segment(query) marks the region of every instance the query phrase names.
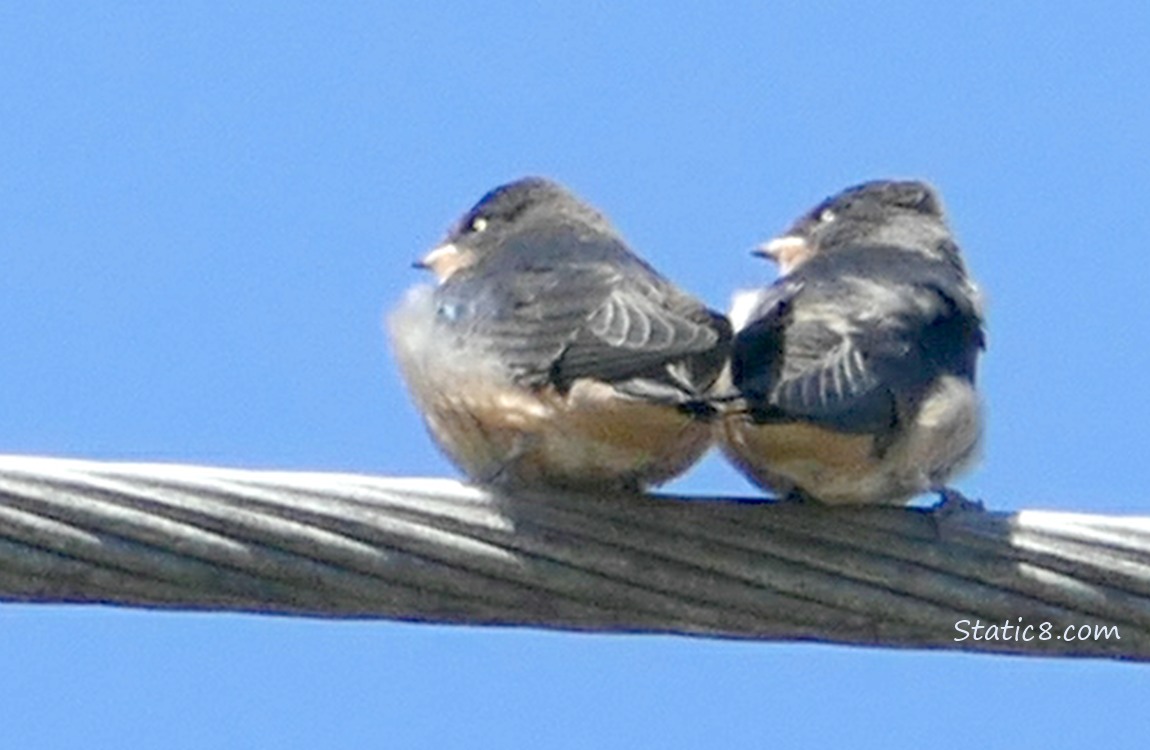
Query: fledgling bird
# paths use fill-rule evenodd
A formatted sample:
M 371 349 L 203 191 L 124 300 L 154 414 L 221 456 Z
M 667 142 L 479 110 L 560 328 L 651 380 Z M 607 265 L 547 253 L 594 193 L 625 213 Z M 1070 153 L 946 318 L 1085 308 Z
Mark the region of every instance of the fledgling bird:
M 444 241 L 415 265 L 433 271 L 439 284 L 412 289 L 388 322 L 400 369 L 436 443 L 473 480 L 484 484 L 636 489 L 665 482 L 686 470 L 711 446 L 714 411 L 704 396 L 728 359 L 731 332 L 728 320 L 677 288 L 629 250 L 607 219 L 561 186 L 543 178 L 525 178 L 491 190 L 455 224 Z
M 732 350 L 730 377 L 737 396 L 719 424 L 717 440 L 726 456 L 755 483 L 779 495 L 815 498 L 826 503 L 901 503 L 928 489 L 948 493 L 944 484 L 974 459 L 981 439 L 981 408 L 975 388 L 976 365 L 985 340 L 979 294 L 969 277 L 935 190 L 920 181 L 880 181 L 866 182 L 826 199 L 755 253 L 778 263 L 780 279 L 737 305 L 731 316 L 737 331 Z

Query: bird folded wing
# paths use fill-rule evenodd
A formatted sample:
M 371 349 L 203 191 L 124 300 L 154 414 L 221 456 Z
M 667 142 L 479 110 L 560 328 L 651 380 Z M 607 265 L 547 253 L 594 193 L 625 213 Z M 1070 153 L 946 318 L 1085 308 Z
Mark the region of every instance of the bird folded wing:
M 502 288 L 497 297 L 462 323 L 467 336 L 483 342 L 484 347 L 497 352 L 521 382 L 534 385 L 552 384 L 565 388 L 578 378 L 594 378 L 611 383 L 654 374 L 669 363 L 713 348 L 721 337 L 709 311 L 657 279 L 637 278 L 605 263 L 590 263 L 558 269 L 534 269 L 517 274 L 511 288 Z

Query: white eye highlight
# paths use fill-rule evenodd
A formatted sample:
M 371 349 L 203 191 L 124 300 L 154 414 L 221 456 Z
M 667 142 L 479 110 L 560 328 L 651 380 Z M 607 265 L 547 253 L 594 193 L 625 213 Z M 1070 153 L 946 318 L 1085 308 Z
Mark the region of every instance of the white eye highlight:
M 488 219 L 484 217 L 480 216 L 472 220 L 470 227 L 472 231 L 478 233 L 484 231 L 488 225 Z
M 825 209 L 818 215 L 818 220 L 823 223 L 829 223 L 833 221 L 837 218 L 835 212 L 830 209 Z

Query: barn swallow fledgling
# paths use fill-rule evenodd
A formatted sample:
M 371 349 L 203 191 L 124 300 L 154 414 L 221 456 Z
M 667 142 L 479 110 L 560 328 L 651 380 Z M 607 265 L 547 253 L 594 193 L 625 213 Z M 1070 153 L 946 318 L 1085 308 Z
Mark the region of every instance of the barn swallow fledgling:
M 975 386 L 976 364 L 985 343 L 979 294 L 968 276 L 935 191 L 923 182 L 877 181 L 857 185 L 825 200 L 756 252 L 778 263 L 780 279 L 731 312 L 736 331 L 730 373 L 737 397 L 719 425 L 717 439 L 727 457 L 753 481 L 776 494 L 815 498 L 826 503 L 899 503 L 927 490 L 943 491 L 945 482 L 974 459 L 981 438 L 981 409 Z
M 406 382 L 437 444 L 474 482 L 512 485 L 637 489 L 667 481 L 689 468 L 711 446 L 713 409 L 704 396 L 727 360 L 732 332 L 726 318 L 680 290 L 632 253 L 604 216 L 552 181 L 527 177 L 491 190 L 453 226 L 445 241 L 416 264 L 436 274 L 438 286 L 414 288 L 388 320 L 393 346 Z

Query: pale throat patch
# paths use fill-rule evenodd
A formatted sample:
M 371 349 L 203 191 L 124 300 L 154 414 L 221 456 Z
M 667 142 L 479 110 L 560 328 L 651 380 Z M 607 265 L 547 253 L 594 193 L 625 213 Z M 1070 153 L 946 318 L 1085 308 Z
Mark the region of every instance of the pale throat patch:
M 811 243 L 800 237 L 792 235 L 785 235 L 768 241 L 759 248 L 759 253 L 777 263 L 780 274 L 784 276 L 789 274 L 808 260 L 815 254 L 815 248 Z
M 445 243 L 434 248 L 423 257 L 420 262 L 425 267 L 432 271 L 440 283 L 444 282 L 454 273 L 475 263 L 476 259 L 475 255 L 472 251 L 460 248 L 455 243 Z

